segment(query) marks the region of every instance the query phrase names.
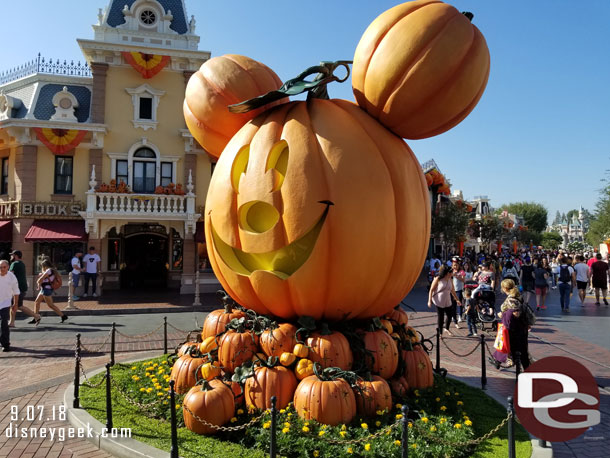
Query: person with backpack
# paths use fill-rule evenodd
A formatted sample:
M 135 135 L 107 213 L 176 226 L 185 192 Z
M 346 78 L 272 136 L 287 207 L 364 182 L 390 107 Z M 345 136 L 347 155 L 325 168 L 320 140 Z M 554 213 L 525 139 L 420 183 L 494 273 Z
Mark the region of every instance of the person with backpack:
M 576 286 L 576 274 L 574 268 L 568 264 L 568 259 L 564 256 L 560 258 L 558 285 L 560 296 L 560 303 L 562 312 L 569 313 L 570 296 L 573 288 Z
M 61 276 L 57 270 L 48 259 L 44 259 L 41 263 L 41 272 L 37 279 L 37 285 L 40 291 L 35 301 L 35 311 L 39 318 L 33 320 L 37 327 L 41 319 L 39 314 L 40 306 L 43 301 L 59 316 L 61 317 L 61 323 L 65 322 L 68 318 L 54 303 L 52 297 L 54 290 L 59 288 L 62 284 Z
M 576 255 L 576 263 L 572 266 L 576 273 L 576 282 L 578 293 L 579 299 L 580 297 L 581 307 L 583 307 L 586 299 L 586 290 L 590 280 L 590 269 L 584 261 L 584 256 L 580 255 Z

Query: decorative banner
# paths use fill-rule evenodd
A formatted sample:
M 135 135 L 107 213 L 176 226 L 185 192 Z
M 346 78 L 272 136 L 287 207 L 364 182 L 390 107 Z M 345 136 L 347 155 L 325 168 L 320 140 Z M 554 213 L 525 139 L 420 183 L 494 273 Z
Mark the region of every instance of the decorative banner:
M 459 251 L 459 256 L 461 257 L 463 256 L 464 248 L 464 243 L 463 241 L 459 241 L 458 243 Z
M 124 59 L 146 79 L 151 78 L 161 71 L 170 61 L 170 57 L 168 56 L 149 54 L 138 52 L 122 52 Z
M 517 254 L 518 248 L 518 244 L 516 240 L 514 240 L 513 243 L 513 253 L 516 254 Z
M 497 241 L 497 250 L 500 254 L 502 251 L 502 241 Z
M 87 131 L 81 130 L 73 130 L 49 128 L 39 128 L 35 127 L 34 130 L 39 140 L 49 148 L 55 155 L 59 155 L 68 153 L 75 149 L 81 142 L 87 133 Z

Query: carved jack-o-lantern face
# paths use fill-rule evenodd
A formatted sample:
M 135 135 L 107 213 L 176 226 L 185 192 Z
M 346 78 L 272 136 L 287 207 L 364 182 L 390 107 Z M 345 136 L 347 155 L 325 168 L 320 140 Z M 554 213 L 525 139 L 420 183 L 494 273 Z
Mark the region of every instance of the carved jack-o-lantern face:
M 379 316 L 388 311 L 406 295 L 418 276 L 426 252 L 429 235 L 429 204 L 426 184 L 419 164 L 406 144 L 353 104 L 339 100 L 311 100 L 307 102 L 293 102 L 266 112 L 244 126 L 227 145 L 217 164 L 208 193 L 206 205 L 206 238 L 211 263 L 217 276 L 227 291 L 237 302 L 260 313 L 269 313 L 287 319 L 305 315 L 333 320 Z

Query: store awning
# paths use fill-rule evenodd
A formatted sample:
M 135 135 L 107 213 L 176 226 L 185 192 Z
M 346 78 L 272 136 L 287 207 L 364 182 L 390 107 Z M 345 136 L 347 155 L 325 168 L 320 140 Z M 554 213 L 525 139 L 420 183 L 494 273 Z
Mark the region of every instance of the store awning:
M 85 225 L 83 220 L 35 220 L 25 237 L 25 242 L 46 242 L 50 241 L 63 242 L 70 242 L 87 241 L 88 236 L 85 230 Z
M 204 222 L 196 222 L 195 241 L 195 243 L 205 243 L 205 239 Z
M 13 228 L 13 221 L 11 220 L 6 220 L 4 221 L 0 221 L 0 242 L 12 242 Z

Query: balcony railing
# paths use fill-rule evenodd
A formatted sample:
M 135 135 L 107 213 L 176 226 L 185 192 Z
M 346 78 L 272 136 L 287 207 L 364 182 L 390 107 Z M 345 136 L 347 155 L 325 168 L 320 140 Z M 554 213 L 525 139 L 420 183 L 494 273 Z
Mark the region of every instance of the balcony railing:
M 79 60 L 76 64 L 73 60 L 69 63 L 64 59 L 62 63 L 59 59 L 46 59 L 39 53 L 36 58 L 19 66 L 0 73 L 0 85 L 37 73 L 53 74 L 69 76 L 90 77 L 92 76 L 90 68 L 86 62 L 81 63 Z
M 94 211 L 98 213 L 119 213 L 124 215 L 169 216 L 176 216 L 186 214 L 187 210 L 187 196 L 156 194 L 135 194 L 113 193 L 107 193 L 95 192 L 96 202 Z

